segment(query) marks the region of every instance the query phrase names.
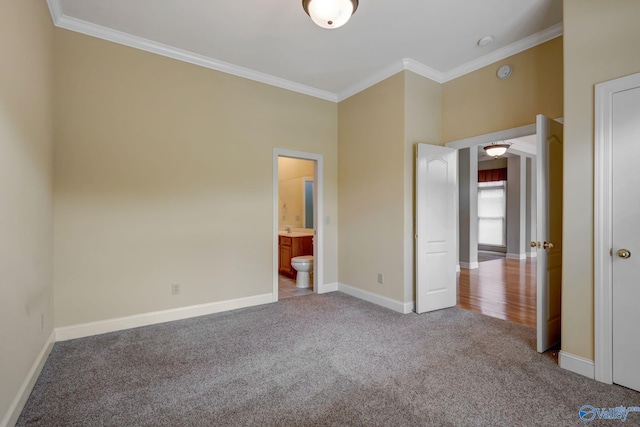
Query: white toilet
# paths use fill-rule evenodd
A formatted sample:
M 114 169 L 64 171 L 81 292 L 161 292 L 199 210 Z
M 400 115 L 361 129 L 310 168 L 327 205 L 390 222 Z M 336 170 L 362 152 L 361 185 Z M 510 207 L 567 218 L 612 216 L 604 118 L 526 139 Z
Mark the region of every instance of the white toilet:
M 309 288 L 310 284 L 310 274 L 313 270 L 313 256 L 308 255 L 306 256 L 301 256 L 295 257 L 291 259 L 291 265 L 297 272 L 296 288 Z

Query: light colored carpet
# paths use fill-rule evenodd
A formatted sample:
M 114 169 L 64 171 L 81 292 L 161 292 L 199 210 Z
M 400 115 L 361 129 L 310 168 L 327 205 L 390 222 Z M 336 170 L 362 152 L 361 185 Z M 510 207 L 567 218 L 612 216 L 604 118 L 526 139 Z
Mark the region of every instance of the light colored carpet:
M 19 420 L 18 425 L 156 426 L 160 425 L 191 426 L 534 426 L 584 425 L 577 412 L 586 403 L 597 407 L 640 406 L 640 394 L 622 387 L 606 385 L 560 369 L 549 356 L 536 354 L 534 329 L 454 308 L 423 315 L 402 315 L 337 292 L 287 299 L 273 304 L 58 343 L 53 350 Z M 631 414 L 624 425 L 640 425 L 640 414 Z

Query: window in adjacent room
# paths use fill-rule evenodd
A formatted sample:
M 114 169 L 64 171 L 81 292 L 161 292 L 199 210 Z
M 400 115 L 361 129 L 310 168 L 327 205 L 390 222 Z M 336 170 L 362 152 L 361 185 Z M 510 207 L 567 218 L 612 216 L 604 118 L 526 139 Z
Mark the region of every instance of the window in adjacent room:
M 494 181 L 490 182 L 478 182 L 478 243 L 482 245 L 502 246 L 506 246 L 506 181 Z

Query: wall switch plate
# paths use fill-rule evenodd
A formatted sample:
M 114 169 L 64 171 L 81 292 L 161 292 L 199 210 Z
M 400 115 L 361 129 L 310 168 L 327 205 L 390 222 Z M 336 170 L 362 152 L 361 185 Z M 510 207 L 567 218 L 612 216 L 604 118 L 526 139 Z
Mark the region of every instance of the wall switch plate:
M 384 284 L 384 274 L 380 273 L 378 273 L 378 283 L 380 284 Z
M 171 285 L 172 295 L 176 295 L 180 294 L 181 288 L 180 289 L 180 284 L 173 284 Z

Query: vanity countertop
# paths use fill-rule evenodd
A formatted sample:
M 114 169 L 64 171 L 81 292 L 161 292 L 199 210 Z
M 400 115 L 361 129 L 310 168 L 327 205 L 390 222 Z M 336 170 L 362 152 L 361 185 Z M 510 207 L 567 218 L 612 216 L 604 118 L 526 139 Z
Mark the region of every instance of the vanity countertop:
M 313 232 L 294 231 L 290 232 L 283 231 L 279 231 L 279 236 L 294 237 L 303 237 L 314 236 Z

